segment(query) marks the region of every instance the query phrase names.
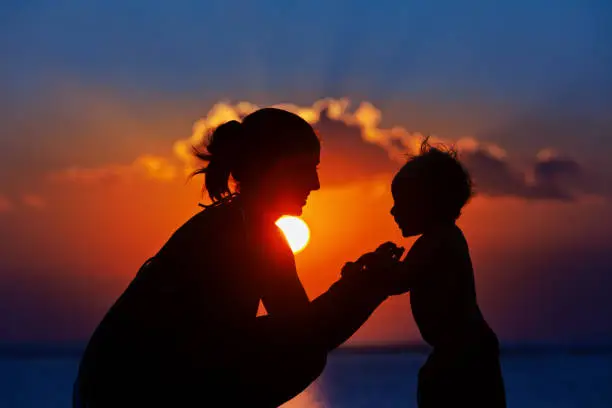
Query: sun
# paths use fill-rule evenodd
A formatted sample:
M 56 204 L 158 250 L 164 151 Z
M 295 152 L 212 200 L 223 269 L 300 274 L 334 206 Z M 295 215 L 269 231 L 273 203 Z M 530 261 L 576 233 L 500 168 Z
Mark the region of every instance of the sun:
M 293 253 L 297 253 L 303 250 L 308 244 L 310 236 L 310 232 L 306 223 L 300 218 L 293 216 L 283 216 L 277 220 L 275 224 L 281 229 L 286 238 Z

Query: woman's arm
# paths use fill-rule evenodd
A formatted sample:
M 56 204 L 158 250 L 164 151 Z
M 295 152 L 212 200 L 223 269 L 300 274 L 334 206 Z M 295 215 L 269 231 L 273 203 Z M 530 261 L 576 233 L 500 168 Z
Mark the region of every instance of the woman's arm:
M 356 332 L 370 316 L 375 309 L 386 299 L 387 295 L 373 283 L 371 279 L 365 279 L 363 275 L 354 275 L 341 278 L 331 286 L 329 290 L 310 302 L 297 274 L 293 254 L 282 236 L 275 244 L 268 247 L 266 270 L 261 272 L 264 276 L 264 292 L 262 301 L 268 313 L 268 317 L 260 320 L 261 324 L 276 326 L 285 333 L 278 333 L 278 336 L 289 336 L 293 342 L 305 342 L 314 343 L 326 351 L 330 351 L 342 344 Z
M 268 245 L 260 250 L 264 251 L 261 261 L 257 263 L 262 266 L 261 270 L 254 272 L 263 279 L 261 283 L 263 289 L 262 302 L 269 316 L 278 318 L 304 315 L 309 308 L 310 302 L 305 290 L 297 274 L 294 256 L 286 240 L 278 229 L 268 241 Z

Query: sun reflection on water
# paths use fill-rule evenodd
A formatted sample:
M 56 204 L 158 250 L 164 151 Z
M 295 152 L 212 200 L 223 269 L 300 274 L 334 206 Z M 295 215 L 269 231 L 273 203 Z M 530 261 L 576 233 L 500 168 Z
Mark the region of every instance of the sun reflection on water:
M 328 408 L 323 395 L 319 386 L 315 383 L 313 384 L 300 394 L 293 399 L 282 405 L 280 408 Z

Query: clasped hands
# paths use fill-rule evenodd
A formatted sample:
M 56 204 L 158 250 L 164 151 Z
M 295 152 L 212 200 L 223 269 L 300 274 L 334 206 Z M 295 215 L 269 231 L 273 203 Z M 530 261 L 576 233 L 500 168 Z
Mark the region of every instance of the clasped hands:
M 388 295 L 398 295 L 407 291 L 403 289 L 402 280 L 402 275 L 406 274 L 401 265 L 401 258 L 405 250 L 403 247 L 399 247 L 392 242 L 386 242 L 378 247 L 375 251 L 364 254 L 356 261 L 345 263 L 341 272 L 341 276 L 350 279 L 361 278 L 366 280 L 372 284 L 381 288 Z

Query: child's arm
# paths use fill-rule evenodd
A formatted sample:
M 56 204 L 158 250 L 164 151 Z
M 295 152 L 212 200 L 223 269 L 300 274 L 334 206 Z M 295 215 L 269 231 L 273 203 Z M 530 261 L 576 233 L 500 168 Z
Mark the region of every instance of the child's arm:
M 269 315 L 257 318 L 257 329 L 278 347 L 291 347 L 297 350 L 300 346 L 311 347 L 326 352 L 338 347 L 354 334 L 365 322 L 373 312 L 388 296 L 384 291 L 384 287 L 377 287 L 378 276 L 368 276 L 364 270 L 355 275 L 342 277 L 325 292 L 315 299 L 310 301 L 299 279 L 293 256 L 288 245 L 278 230 L 276 252 L 268 254 L 259 272 L 266 275 L 262 301 Z
M 390 285 L 393 290 L 393 294 L 401 294 L 407 292 L 429 274 L 433 262 L 436 258 L 437 252 L 441 247 L 442 242 L 441 237 L 422 236 L 414 244 L 404 259 L 398 266 L 398 272 L 390 275 L 392 281 Z

